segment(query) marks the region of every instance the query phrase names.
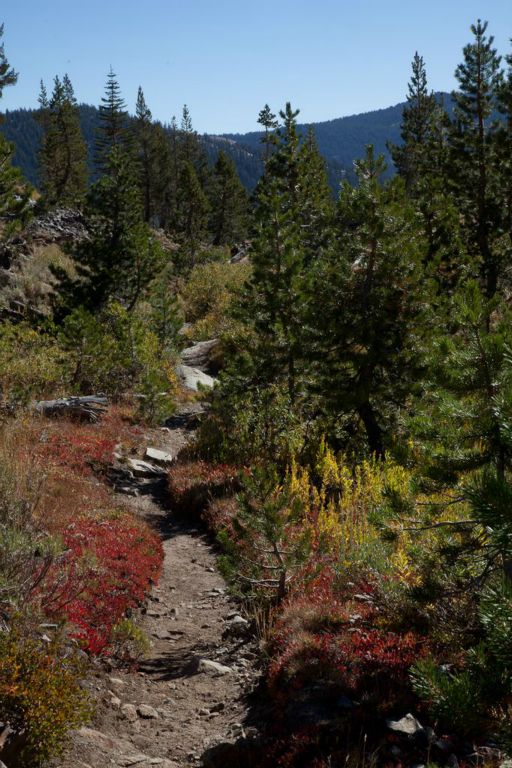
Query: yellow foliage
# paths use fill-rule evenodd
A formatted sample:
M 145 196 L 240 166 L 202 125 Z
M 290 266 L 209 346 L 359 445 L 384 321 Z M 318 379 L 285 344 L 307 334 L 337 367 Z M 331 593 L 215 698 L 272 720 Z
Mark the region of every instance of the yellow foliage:
M 389 461 L 385 462 L 368 459 L 353 467 L 344 456 L 336 456 L 323 440 L 320 448 L 316 465 L 317 482 L 313 483 L 308 470 L 293 464 L 290 469 L 288 479 L 290 491 L 300 499 L 306 517 L 313 525 L 319 546 L 325 551 L 343 558 L 344 564 L 349 565 L 358 548 L 364 544 L 377 539 L 378 533 L 369 520 L 371 513 L 383 502 L 385 489 L 406 492 L 410 478 L 407 470 Z

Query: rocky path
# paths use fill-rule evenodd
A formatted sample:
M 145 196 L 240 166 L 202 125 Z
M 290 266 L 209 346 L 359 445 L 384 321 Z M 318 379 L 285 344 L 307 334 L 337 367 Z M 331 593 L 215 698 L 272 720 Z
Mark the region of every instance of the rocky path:
M 242 737 L 256 736 L 249 713 L 248 697 L 258 681 L 256 646 L 238 606 L 228 596 L 226 586 L 217 569 L 214 548 L 196 522 L 176 518 L 158 497 L 160 478 L 135 480 L 130 501 L 136 513 L 148 519 L 161 533 L 165 555 L 162 575 L 158 587 L 154 588 L 141 625 L 151 641 L 151 649 L 137 672 L 106 670 L 103 663 L 98 663 L 95 675 L 88 683 L 97 707 L 95 720 L 76 734 L 71 752 L 63 763 L 63 768 L 106 768 L 110 766 L 146 768 L 153 766 L 168 768 L 214 764 L 204 755 L 220 744 L 227 748 Z M 193 414 L 190 407 L 172 421 L 169 431 L 160 431 L 158 448 L 174 452 L 187 442 L 187 422 Z

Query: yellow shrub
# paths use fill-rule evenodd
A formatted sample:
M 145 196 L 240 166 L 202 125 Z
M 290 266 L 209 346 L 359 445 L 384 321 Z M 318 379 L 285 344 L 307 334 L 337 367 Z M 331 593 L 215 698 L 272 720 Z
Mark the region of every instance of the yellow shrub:
M 288 480 L 291 489 L 301 500 L 306 515 L 314 524 L 319 545 L 324 551 L 341 556 L 347 566 L 361 545 L 378 539 L 378 532 L 370 522 L 370 516 L 383 501 L 386 490 L 406 491 L 410 480 L 408 471 L 390 461 L 385 462 L 369 459 L 354 467 L 342 456 L 337 456 L 322 442 L 316 466 L 317 482 L 313 483 L 308 470 L 292 464 Z

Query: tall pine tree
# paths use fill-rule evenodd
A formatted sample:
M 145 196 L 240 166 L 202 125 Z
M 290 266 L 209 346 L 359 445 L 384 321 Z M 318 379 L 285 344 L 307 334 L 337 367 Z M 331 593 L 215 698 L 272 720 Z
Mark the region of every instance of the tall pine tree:
M 39 158 L 41 183 L 46 202 L 50 205 L 77 205 L 82 201 L 85 195 L 87 184 L 86 146 L 81 132 L 78 107 L 70 79 L 66 74 L 61 82 L 59 76 L 55 77 L 52 95 L 48 99 L 46 90 L 42 82 L 39 100 L 40 106 L 40 119 L 43 129 L 43 134 Z

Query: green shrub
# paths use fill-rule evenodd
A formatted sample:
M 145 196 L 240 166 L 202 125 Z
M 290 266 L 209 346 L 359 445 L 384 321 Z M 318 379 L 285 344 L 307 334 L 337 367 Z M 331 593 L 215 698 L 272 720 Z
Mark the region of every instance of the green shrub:
M 171 398 L 175 384 L 169 375 L 169 361 L 164 354 L 157 336 L 148 326 L 147 318 L 128 311 L 117 303 L 110 303 L 98 317 L 81 308 L 74 311 L 65 319 L 59 337 L 63 348 L 67 350 L 69 363 L 68 376 L 74 390 L 80 392 L 103 392 L 115 398 L 128 391 L 136 391 L 140 396 L 142 414 L 150 420 L 155 420 L 164 412 L 172 412 Z
M 12 405 L 26 405 L 32 398 L 41 398 L 61 392 L 64 386 L 66 366 L 65 367 L 66 356 L 50 336 L 36 331 L 27 324 L 23 323 L 16 325 L 6 322 L 0 325 L 0 397 L 3 402 Z
M 111 637 L 111 647 L 113 655 L 122 662 L 129 663 L 135 662 L 139 660 L 148 653 L 150 646 L 149 640 L 141 628 L 136 625 L 132 620 L 125 618 L 113 627 Z
M 193 269 L 186 284 L 181 293 L 186 320 L 192 324 L 186 335 L 195 340 L 205 340 L 218 337 L 230 330 L 234 322 L 230 315 L 230 309 L 234 297 L 248 278 L 250 273 L 250 266 L 246 265 L 216 262 L 196 265 Z

